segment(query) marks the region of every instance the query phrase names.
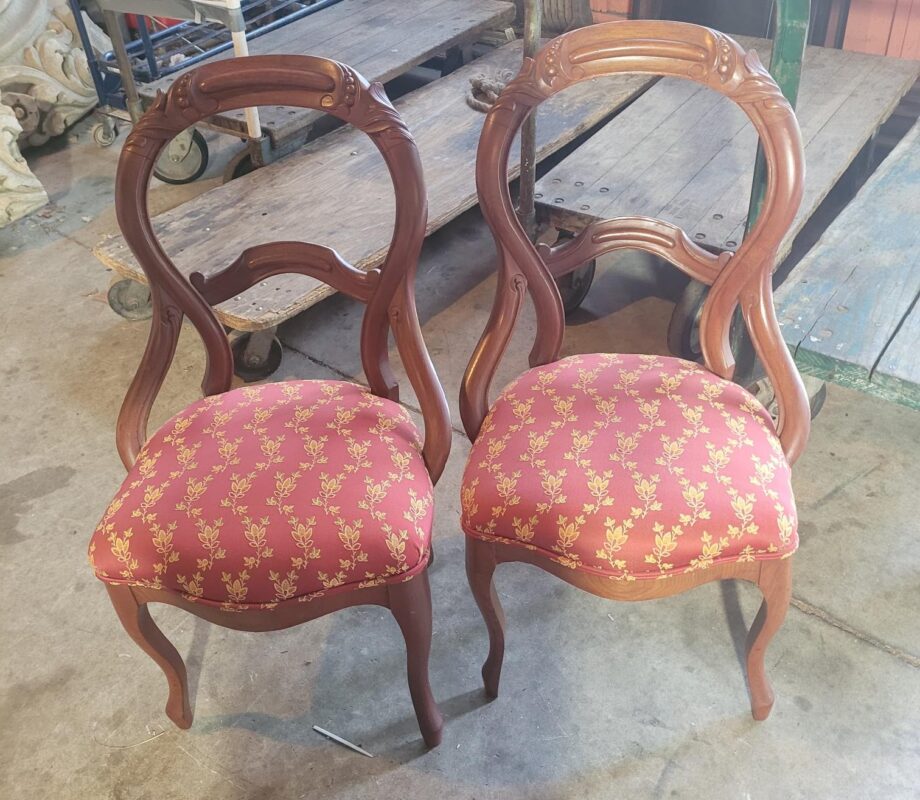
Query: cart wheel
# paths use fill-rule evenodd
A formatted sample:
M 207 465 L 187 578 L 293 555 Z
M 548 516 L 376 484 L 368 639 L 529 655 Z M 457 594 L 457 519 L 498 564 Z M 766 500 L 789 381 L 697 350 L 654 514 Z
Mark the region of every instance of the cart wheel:
M 810 416 L 813 421 L 824 407 L 827 395 L 827 385 L 823 380 L 806 375 L 802 378 L 809 400 Z M 769 378 L 763 378 L 747 389 L 768 411 L 775 419 L 778 415 L 778 406 L 772 384 Z
M 557 285 L 562 299 L 565 315 L 570 315 L 579 308 L 590 290 L 596 271 L 596 260 L 592 259 L 576 269 L 572 272 L 565 275 L 556 280 Z
M 112 121 L 103 121 L 95 124 L 91 130 L 92 137 L 95 143 L 100 147 L 109 147 L 115 142 L 118 132 L 117 126 Z
M 246 148 L 230 161 L 224 171 L 223 183 L 227 183 L 254 171 L 258 168 L 253 164 L 251 156 L 247 148 Z
M 257 381 L 267 377 L 276 371 L 281 364 L 283 351 L 280 340 L 274 335 L 271 339 L 267 353 L 263 354 L 257 351 L 265 348 L 249 348 L 253 333 L 243 333 L 230 343 L 234 359 L 234 373 L 247 383 Z
M 691 280 L 675 307 L 671 317 L 668 329 L 668 346 L 671 353 L 678 357 L 692 361 L 697 361 L 702 357 L 702 353 L 699 336 L 699 323 L 703 304 L 708 292 L 708 286 L 695 280 Z
M 184 152 L 175 152 L 176 148 L 172 147 L 174 140 L 168 144 L 158 159 L 153 174 L 160 180 L 166 183 L 175 185 L 189 183 L 199 178 L 204 172 L 207 167 L 209 158 L 208 146 L 202 134 L 198 130 L 192 129 L 188 150 Z
M 827 384 L 822 380 L 808 376 L 803 376 L 806 390 L 809 398 L 810 412 L 811 419 L 814 420 L 823 408 L 827 397 Z
M 111 309 L 124 318 L 133 321 L 148 319 L 152 316 L 152 308 L 150 292 L 148 287 L 136 281 L 129 279 L 124 279 L 114 282 L 110 287 L 106 296 Z

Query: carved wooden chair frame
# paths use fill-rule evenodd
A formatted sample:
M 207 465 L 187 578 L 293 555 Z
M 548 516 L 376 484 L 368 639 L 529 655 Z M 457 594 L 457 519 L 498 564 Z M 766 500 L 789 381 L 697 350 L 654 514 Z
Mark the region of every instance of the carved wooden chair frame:
M 793 220 L 803 193 L 804 158 L 800 132 L 792 109 L 757 56 L 721 33 L 696 25 L 664 21 L 632 21 L 601 24 L 576 30 L 554 39 L 533 59 L 526 59 L 521 71 L 507 86 L 487 116 L 478 149 L 476 175 L 481 208 L 495 238 L 499 254 L 498 283 L 491 316 L 470 361 L 461 387 L 460 410 L 468 438 L 475 440 L 487 414 L 489 389 L 528 290 L 536 308 L 536 337 L 529 357 L 532 368 L 558 360 L 565 327 L 562 303 L 554 279 L 589 260 L 625 247 L 654 253 L 711 288 L 702 311 L 700 334 L 706 368 L 729 381 L 735 367 L 728 336 L 734 311 L 739 306 L 757 352 L 774 387 L 779 410 L 777 432 L 787 461 L 792 464 L 804 449 L 810 427 L 809 401 L 776 319 L 772 295 L 772 273 L 781 241 Z M 552 246 L 534 246 L 516 217 L 506 177 L 511 146 L 525 119 L 543 102 L 574 83 L 629 71 L 691 79 L 727 96 L 744 110 L 759 134 L 766 158 L 768 177 L 763 210 L 737 252 L 714 255 L 695 244 L 680 228 L 661 220 L 644 217 L 624 217 L 593 222 L 575 237 Z M 466 537 L 468 581 L 490 632 L 490 652 L 482 670 L 487 693 L 497 695 L 504 645 L 504 619 L 492 578 L 497 562 L 523 561 L 537 566 L 586 591 L 611 599 L 638 600 L 671 595 L 712 580 L 741 579 L 758 585 L 764 600 L 747 638 L 747 672 L 754 718 L 765 719 L 773 705 L 773 692 L 764 670 L 765 647 L 783 622 L 791 594 L 791 559 L 724 564 L 659 580 L 616 581 L 566 568 L 534 551 Z
M 415 273 L 427 222 L 426 191 L 416 144 L 379 83 L 371 84 L 351 68 L 331 60 L 306 56 L 258 56 L 206 65 L 183 75 L 166 94 L 161 94 L 128 137 L 119 162 L 116 184 L 116 214 L 125 238 L 149 280 L 153 307 L 151 332 L 141 363 L 124 401 L 117 423 L 117 446 L 124 465 L 130 469 L 145 441 L 149 413 L 173 358 L 183 318 L 188 317 L 202 338 L 208 358 L 202 388 L 205 396 L 226 392 L 232 384 L 233 358 L 228 338 L 211 308 L 271 276 L 293 272 L 313 277 L 366 304 L 360 341 L 362 364 L 372 393 L 398 401 L 398 388 L 388 358 L 388 337 L 391 329 L 406 371 L 420 401 L 425 430 L 423 457 L 434 484 L 442 473 L 450 449 L 451 431 L 446 401 L 422 339 L 414 298 Z M 397 199 L 391 246 L 382 267 L 366 272 L 357 269 L 328 247 L 303 242 L 273 242 L 248 248 L 231 265 L 207 275 L 193 273 L 187 281 L 163 250 L 154 233 L 147 206 L 147 186 L 158 155 L 174 135 L 214 114 L 259 105 L 289 105 L 321 110 L 366 132 L 384 157 Z M 363 588 L 301 602 L 296 598 L 281 602 L 272 610 L 251 609 L 232 611 L 190 601 L 176 591 L 106 584 L 115 609 L 128 634 L 161 666 L 170 684 L 166 713 L 179 727 L 188 728 L 192 720 L 185 669 L 181 657 L 148 615 L 148 602 L 168 603 L 224 627 L 250 631 L 281 630 L 349 606 L 373 604 L 390 608 L 405 637 L 410 691 L 423 736 L 429 747 L 440 743 L 442 720 L 429 688 L 428 663 L 431 635 L 431 602 L 426 570 L 407 582 Z

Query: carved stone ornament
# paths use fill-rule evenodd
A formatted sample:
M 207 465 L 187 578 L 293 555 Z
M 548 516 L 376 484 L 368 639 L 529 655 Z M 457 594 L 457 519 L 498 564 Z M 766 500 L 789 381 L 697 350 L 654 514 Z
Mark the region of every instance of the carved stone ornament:
M 47 194 L 38 180 L 32 173 L 20 152 L 17 139 L 22 132 L 22 128 L 13 109 L 0 102 L 0 227 L 16 220 L 43 206 L 48 200 Z
M 22 146 L 43 144 L 52 136 L 59 135 L 97 103 L 95 89 L 71 10 L 64 0 L 0 0 L 0 88 L 6 104 L 14 108 L 24 130 L 20 142 Z M 98 36 L 101 32 L 87 19 L 91 35 Z M 100 45 L 106 46 L 104 36 Z
M 9 113 L 3 112 L 2 139 L 0 146 L 0 224 L 5 224 L 35 209 L 45 194 L 21 157 L 20 148 L 44 144 L 50 137 L 59 135 L 96 105 L 97 99 L 94 86 L 72 13 L 66 0 L 0 0 L 0 102 L 14 115 L 15 126 L 9 123 Z M 84 16 L 92 40 L 100 50 L 110 49 L 111 44 L 101 30 Z

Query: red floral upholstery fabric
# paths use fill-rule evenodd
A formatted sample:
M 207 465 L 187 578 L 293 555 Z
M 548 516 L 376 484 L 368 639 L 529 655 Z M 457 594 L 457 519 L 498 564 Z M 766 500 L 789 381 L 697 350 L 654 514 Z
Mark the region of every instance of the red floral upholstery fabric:
M 797 522 L 788 466 L 768 413 L 748 392 L 693 363 L 667 357 L 596 354 L 571 357 L 528 371 L 503 392 L 490 411 L 473 446 L 462 482 L 462 523 L 467 535 L 533 549 L 567 567 L 625 580 L 665 577 L 726 562 L 786 557 L 797 549 Z
M 319 593 L 404 580 L 422 570 L 428 562 L 433 505 L 431 482 L 422 457 L 419 434 L 403 407 L 350 382 L 302 381 L 246 387 L 204 399 L 179 413 L 149 440 L 91 538 L 90 559 L 97 576 L 107 582 L 170 589 L 201 602 L 234 608 L 269 607 L 293 598 L 306 599 Z

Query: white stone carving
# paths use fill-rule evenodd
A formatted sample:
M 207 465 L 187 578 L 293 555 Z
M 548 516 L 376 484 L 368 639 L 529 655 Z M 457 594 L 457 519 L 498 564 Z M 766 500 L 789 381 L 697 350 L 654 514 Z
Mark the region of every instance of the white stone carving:
M 0 227 L 14 221 L 43 206 L 49 200 L 39 180 L 33 175 L 20 152 L 17 140 L 22 131 L 15 112 L 8 106 L 0 104 Z
M 96 104 L 95 90 L 71 11 L 64 0 L 0 0 L 0 92 L 3 96 L 3 102 L 15 109 L 24 129 L 22 145 L 40 145 L 52 136 L 60 134 Z
M 24 162 L 19 148 L 42 144 L 53 136 L 59 135 L 97 104 L 96 93 L 71 10 L 66 0 L 0 0 L 0 102 L 6 107 L 0 116 L 0 226 L 37 207 L 38 197 L 46 198 L 40 186 Z M 101 48 L 110 46 L 102 32 L 87 20 L 93 39 L 101 42 Z M 14 116 L 15 125 L 11 122 L 9 108 Z

